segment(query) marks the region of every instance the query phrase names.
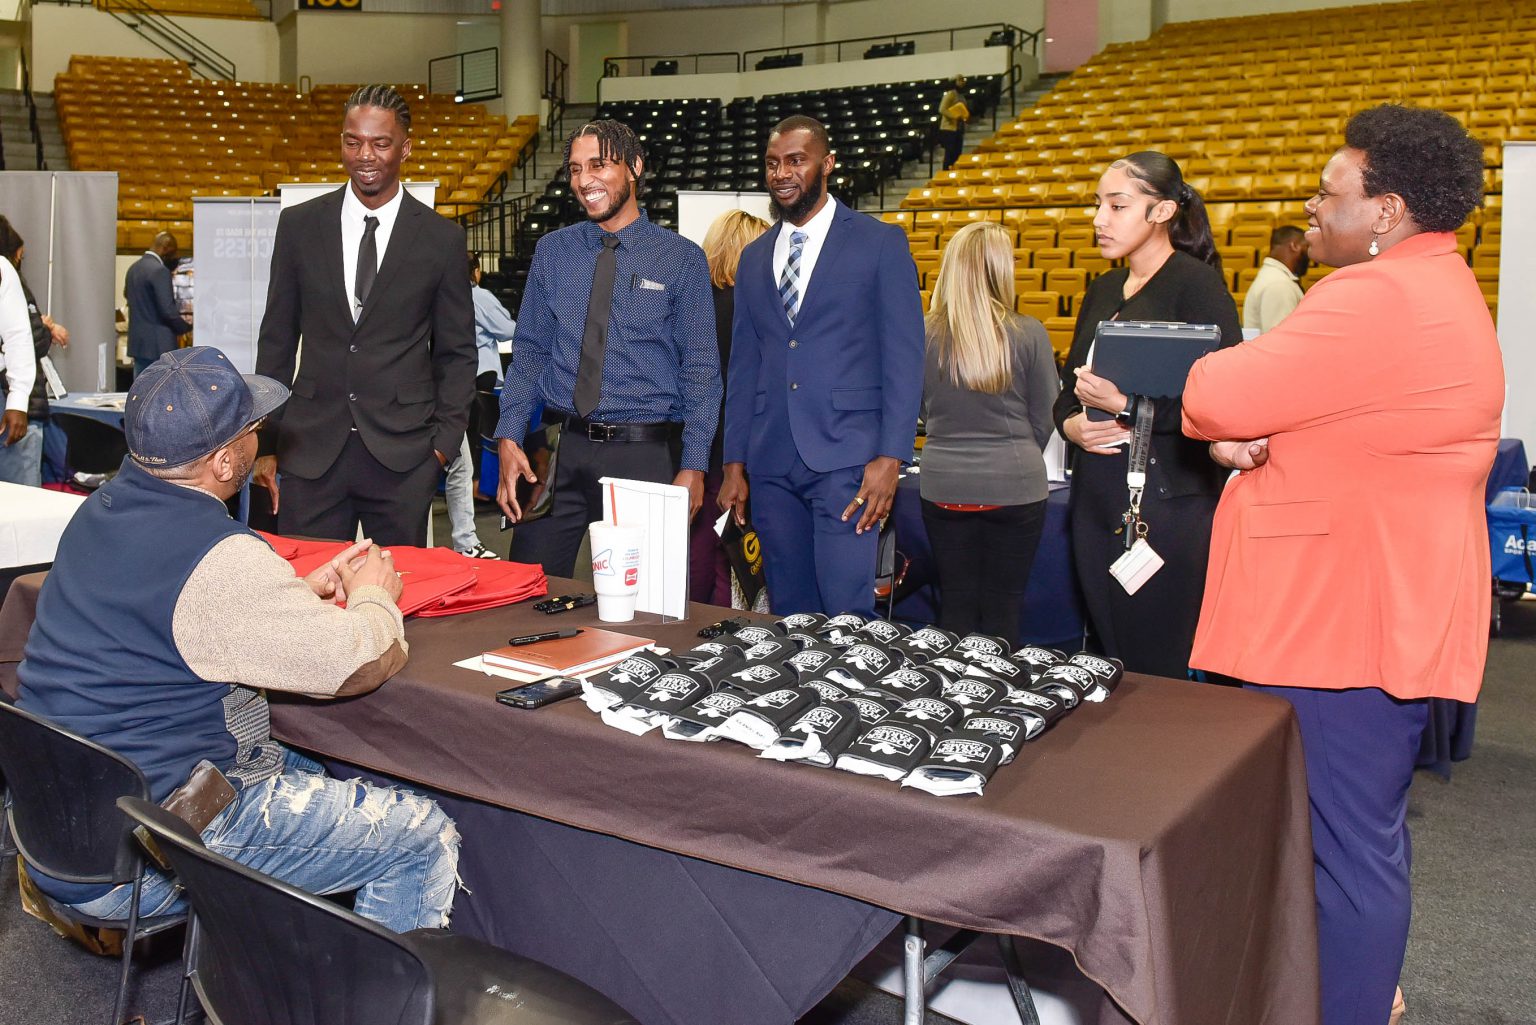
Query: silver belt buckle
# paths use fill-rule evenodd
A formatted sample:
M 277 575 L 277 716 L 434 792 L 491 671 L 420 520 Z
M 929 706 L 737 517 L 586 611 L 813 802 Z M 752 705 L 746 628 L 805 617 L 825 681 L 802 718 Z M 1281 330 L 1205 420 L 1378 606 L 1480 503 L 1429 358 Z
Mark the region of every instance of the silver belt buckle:
M 607 442 L 615 440 L 621 428 L 617 425 L 588 422 L 587 427 L 587 435 L 590 440 L 597 442 Z

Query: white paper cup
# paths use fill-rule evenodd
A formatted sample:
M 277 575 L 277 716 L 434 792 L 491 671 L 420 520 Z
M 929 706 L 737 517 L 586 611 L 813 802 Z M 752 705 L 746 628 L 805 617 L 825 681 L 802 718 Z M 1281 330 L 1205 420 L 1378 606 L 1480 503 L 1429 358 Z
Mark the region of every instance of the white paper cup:
M 644 533 L 643 528 L 618 526 L 602 520 L 589 524 L 594 590 L 597 596 L 598 619 L 605 622 L 628 622 L 634 618 L 640 570 L 641 549 Z

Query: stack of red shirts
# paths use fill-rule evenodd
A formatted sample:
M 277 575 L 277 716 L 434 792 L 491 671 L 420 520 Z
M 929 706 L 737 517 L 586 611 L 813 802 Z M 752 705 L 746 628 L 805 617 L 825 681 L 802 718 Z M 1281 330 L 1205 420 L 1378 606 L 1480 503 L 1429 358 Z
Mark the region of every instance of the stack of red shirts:
M 442 616 L 502 606 L 547 594 L 546 576 L 539 565 L 470 558 L 447 548 L 390 547 L 396 569 L 402 574 L 404 589 L 398 604 L 403 615 Z M 293 567 L 297 576 L 306 575 L 349 547 L 345 542 L 299 540 L 257 531 Z

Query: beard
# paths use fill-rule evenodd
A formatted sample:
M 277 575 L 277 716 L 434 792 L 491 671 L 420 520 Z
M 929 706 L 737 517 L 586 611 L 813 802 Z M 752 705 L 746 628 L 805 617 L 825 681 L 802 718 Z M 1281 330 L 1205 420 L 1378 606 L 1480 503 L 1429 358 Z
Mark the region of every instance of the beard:
M 243 489 L 252 476 L 254 463 L 254 455 L 248 458 L 236 454 L 235 471 L 232 481 L 236 495 Z
M 820 167 L 816 167 L 814 176 L 804 187 L 798 199 L 786 206 L 780 203 L 770 189 L 770 197 L 773 216 L 775 221 L 784 220 L 799 224 L 821 199 L 824 191 L 824 175 Z
M 630 179 L 626 178 L 623 183 L 622 188 L 615 194 L 611 193 L 610 203 L 598 213 L 587 212 L 588 219 L 595 223 L 602 224 L 614 217 L 629 201 L 633 193 L 633 189 Z

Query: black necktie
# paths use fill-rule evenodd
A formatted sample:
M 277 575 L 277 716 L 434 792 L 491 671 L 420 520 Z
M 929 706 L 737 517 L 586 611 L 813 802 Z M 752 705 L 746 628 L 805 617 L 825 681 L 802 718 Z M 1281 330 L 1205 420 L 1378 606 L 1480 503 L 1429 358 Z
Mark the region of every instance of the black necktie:
M 355 279 L 354 293 L 358 311 L 360 312 L 368 296 L 377 273 L 378 262 L 376 232 L 379 219 L 373 216 L 365 216 L 365 230 L 359 245 Z
M 603 248 L 597 257 L 582 343 L 580 361 L 573 393 L 573 403 L 575 415 L 585 419 L 597 408 L 600 396 L 607 329 L 610 314 L 615 279 L 617 236 L 605 233 L 603 237 Z

